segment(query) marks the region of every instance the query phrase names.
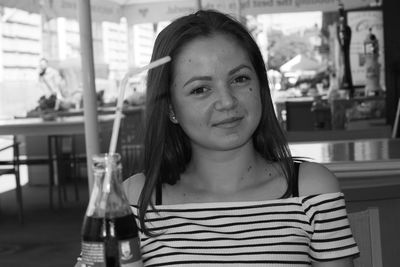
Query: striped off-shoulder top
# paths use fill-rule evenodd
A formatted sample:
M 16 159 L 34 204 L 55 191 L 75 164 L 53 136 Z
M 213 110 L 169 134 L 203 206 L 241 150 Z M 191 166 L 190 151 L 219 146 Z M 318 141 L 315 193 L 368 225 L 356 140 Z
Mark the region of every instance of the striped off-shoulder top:
M 199 203 L 172 205 L 156 205 L 155 210 L 151 209 L 146 212 L 146 226 L 159 235 L 151 237 L 140 234 L 142 256 L 145 266 L 296 266 L 310 266 L 312 261 L 328 261 L 356 255 L 359 253 L 358 249 L 350 229 L 346 211 L 344 197 L 341 192 L 315 195 L 272 200 L 245 202 Z M 133 206 L 133 211 L 137 219 L 137 207 Z

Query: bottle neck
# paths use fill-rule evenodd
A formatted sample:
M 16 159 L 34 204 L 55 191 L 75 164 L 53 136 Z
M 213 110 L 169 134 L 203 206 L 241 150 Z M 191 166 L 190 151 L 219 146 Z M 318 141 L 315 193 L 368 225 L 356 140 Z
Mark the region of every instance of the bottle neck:
M 103 156 L 97 158 L 93 157 L 93 172 L 95 181 L 91 195 L 90 200 L 86 214 L 87 216 L 102 217 L 119 217 L 130 213 L 130 208 L 122 187 L 122 170 L 120 162 L 120 158 L 118 154 L 111 155 L 103 154 Z

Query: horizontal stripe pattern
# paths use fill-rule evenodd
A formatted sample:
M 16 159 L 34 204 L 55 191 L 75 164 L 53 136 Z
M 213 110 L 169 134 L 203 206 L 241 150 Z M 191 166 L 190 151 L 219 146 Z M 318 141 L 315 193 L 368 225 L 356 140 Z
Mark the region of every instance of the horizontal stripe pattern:
M 333 193 L 274 200 L 242 202 L 204 203 L 194 203 L 178 205 L 164 205 L 156 206 L 156 210 L 149 210 L 146 215 L 146 226 L 160 235 L 150 237 L 140 234 L 141 240 L 142 256 L 145 266 L 282 266 L 309 266 L 312 261 L 324 261 L 358 254 L 358 249 L 352 236 L 346 212 L 344 198 L 342 192 Z M 133 206 L 133 211 L 137 220 L 137 207 Z

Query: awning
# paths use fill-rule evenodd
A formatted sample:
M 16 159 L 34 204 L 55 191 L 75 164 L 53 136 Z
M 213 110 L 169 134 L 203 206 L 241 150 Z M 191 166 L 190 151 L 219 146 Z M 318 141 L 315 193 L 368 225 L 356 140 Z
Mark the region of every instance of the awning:
M 304 55 L 299 54 L 294 57 L 285 63 L 280 67 L 280 71 L 283 72 L 288 72 L 307 71 L 316 71 L 320 70 L 321 66 L 318 62 Z
M 264 0 L 157 0 L 91 0 L 91 6 L 92 20 L 99 21 L 111 21 L 118 22 L 122 17 L 126 18 L 129 24 L 134 24 L 151 22 L 166 21 L 191 13 L 197 10 L 200 2 L 203 9 L 215 9 L 223 12 L 232 14 L 251 15 L 275 13 L 315 11 L 333 11 L 338 10 L 338 4 L 337 0 L 300 0 L 286 1 Z M 0 0 L 0 6 L 23 9 L 29 12 L 38 13 L 43 12 L 48 18 L 60 17 L 77 18 L 77 14 L 78 0 Z M 350 9 L 366 7 L 376 4 L 376 0 L 342 0 L 345 9 Z

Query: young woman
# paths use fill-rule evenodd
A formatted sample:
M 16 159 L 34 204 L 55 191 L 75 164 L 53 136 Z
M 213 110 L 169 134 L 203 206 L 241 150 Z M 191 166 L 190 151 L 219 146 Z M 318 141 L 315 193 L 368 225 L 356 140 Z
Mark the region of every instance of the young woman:
M 213 11 L 198 11 L 197 13 L 180 18 L 170 24 L 158 36 L 154 48 L 152 61 L 168 55 L 173 59 L 170 63 L 149 71 L 147 83 L 145 162 L 144 172 L 129 178 L 124 182 L 126 193 L 137 216 L 140 228 L 142 255 L 145 266 L 352 266 L 352 258 L 358 251 L 347 220 L 344 199 L 335 176 L 322 165 L 307 162 L 295 163 L 290 154 L 287 143 L 276 119 L 269 90 L 265 66 L 259 48 L 245 28 L 229 16 Z

